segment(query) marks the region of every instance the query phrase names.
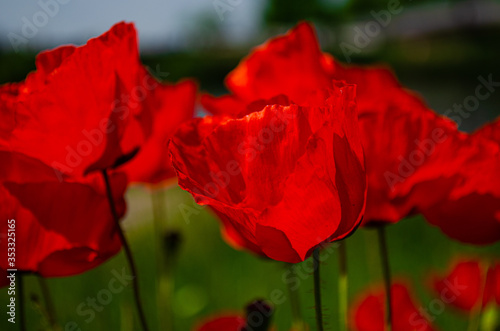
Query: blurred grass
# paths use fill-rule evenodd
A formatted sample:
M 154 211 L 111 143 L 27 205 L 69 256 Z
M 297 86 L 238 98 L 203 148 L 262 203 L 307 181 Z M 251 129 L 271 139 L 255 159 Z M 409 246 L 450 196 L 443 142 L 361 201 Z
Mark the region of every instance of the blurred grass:
M 168 228 L 180 231 L 183 239 L 174 273 L 175 287 L 172 303 L 176 330 L 190 330 L 196 322 L 210 315 L 224 311 L 241 311 L 246 303 L 257 298 L 268 298 L 273 289 L 279 289 L 288 297 L 284 274 L 286 270 L 282 263 L 266 260 L 231 248 L 221 240 L 217 222 L 212 215 L 203 210 L 199 214 L 191 217 L 189 224 L 185 222 L 179 210 L 181 204 L 193 206 L 192 198 L 178 188 L 171 188 L 165 196 Z M 427 280 L 431 271 L 443 272 L 457 255 L 476 256 L 499 256 L 500 244 L 487 247 L 476 247 L 460 244 L 450 240 L 418 216 L 391 226 L 388 230 L 390 257 L 393 274 L 396 279 L 405 278 L 414 287 L 418 306 L 428 308 L 433 296 L 428 287 Z M 95 297 L 100 290 L 108 288 L 108 283 L 113 277 L 112 270 L 120 272 L 127 267 L 122 252 L 100 267 L 78 276 L 47 280 L 54 300 L 58 323 L 63 326 L 72 321 L 78 324 L 80 330 L 139 330 L 139 325 L 131 326 L 132 321 L 137 322 L 132 299 L 132 289 L 129 285 L 120 293 L 114 295 L 110 303 L 88 324 L 76 308 L 89 297 Z M 157 322 L 155 279 L 156 275 L 153 222 L 149 192 L 140 188 L 134 188 L 128 192 L 129 210 L 124 224 L 140 271 L 139 277 L 144 305 L 151 330 L 156 330 Z M 380 284 L 381 279 L 375 230 L 359 229 L 348 241 L 349 295 L 352 303 L 369 284 Z M 335 250 L 322 265 L 322 274 L 325 321 L 328 326 L 327 330 L 335 330 L 337 315 L 337 257 Z M 443 314 L 436 316 L 435 322 L 441 330 L 457 331 L 466 330 L 468 319 L 447 307 Z M 299 292 L 302 299 L 303 315 L 314 331 L 314 316 L 312 290 L 312 277 L 306 276 L 300 282 Z M 291 323 L 289 298 L 276 308 L 274 320 L 279 330 L 289 330 Z M 33 304 L 27 304 L 28 330 L 49 330 L 43 317 Z M 35 276 L 28 276 L 26 296 L 41 296 Z M 0 330 L 14 330 L 3 317 L 0 322 Z M 2 291 L 0 301 L 6 303 L 7 295 Z

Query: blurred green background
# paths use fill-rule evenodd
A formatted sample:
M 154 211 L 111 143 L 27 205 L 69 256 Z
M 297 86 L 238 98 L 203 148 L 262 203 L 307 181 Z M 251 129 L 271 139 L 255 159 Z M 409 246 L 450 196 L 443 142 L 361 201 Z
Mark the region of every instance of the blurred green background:
M 189 195 L 173 185 L 160 194 L 141 187 L 131 188 L 127 195 L 129 209 L 124 223 L 139 269 L 143 301 L 152 331 L 157 328 L 156 279 L 157 262 L 152 205 L 152 194 L 163 200 L 162 220 L 167 229 L 178 231 L 182 237 L 170 280 L 173 289 L 170 311 L 174 321 L 174 330 L 190 330 L 196 322 L 212 314 L 224 311 L 242 311 L 246 304 L 255 298 L 267 298 L 274 289 L 281 289 L 288 298 L 286 286 L 282 278 L 288 267 L 281 263 L 265 260 L 230 248 L 220 237 L 216 219 L 204 210 L 190 218 L 188 224 L 178 206 L 195 204 Z M 401 13 L 391 16 L 391 22 L 350 58 L 351 62 L 364 64 L 383 63 L 391 66 L 404 85 L 419 92 L 436 111 L 443 113 L 474 93 L 479 77 L 492 75 L 494 81 L 500 81 L 500 68 L 498 61 L 500 54 L 500 13 L 498 1 L 401 1 Z M 365 28 L 370 21 L 376 21 L 374 14 L 387 9 L 389 1 L 374 0 L 298 1 L 275 0 L 266 2 L 260 15 L 258 34 L 241 42 L 229 41 L 223 38 L 223 29 L 230 29 L 232 25 L 220 25 L 214 9 L 194 22 L 196 35 L 186 39 L 186 47 L 143 52 L 143 62 L 151 68 L 169 72 L 168 81 L 176 81 L 184 77 L 195 77 L 199 82 L 202 90 L 217 94 L 224 93 L 223 78 L 252 48 L 274 35 L 284 32 L 304 18 L 315 23 L 323 49 L 345 63 L 347 59 L 341 47 L 341 43 L 354 45 L 354 27 Z M 451 241 L 419 216 L 389 227 L 388 232 L 391 264 L 394 276 L 408 280 L 414 286 L 417 306 L 427 308 L 433 297 L 428 287 L 428 278 L 432 271 L 444 272 L 456 256 L 499 256 L 500 244 L 484 247 L 475 247 Z M 139 330 L 133 305 L 131 285 L 115 296 L 89 324 L 77 311 L 78 305 L 107 287 L 114 270 L 121 271 L 126 264 L 122 253 L 100 267 L 78 276 L 47 280 L 56 310 L 58 324 L 62 327 L 73 320 L 81 330 Z M 376 233 L 372 230 L 359 229 L 348 241 L 349 294 L 352 302 L 367 285 L 381 283 Z M 22 80 L 34 67 L 36 47 L 14 52 L 7 46 L 0 49 L 0 83 Z M 337 308 L 337 255 L 333 253 L 321 267 L 325 318 L 329 330 L 336 330 Z M 26 290 L 28 299 L 28 330 L 50 330 L 44 313 L 43 297 L 36 277 L 28 275 Z M 459 126 L 468 132 L 500 115 L 500 91 L 495 91 Z M 435 323 L 440 330 L 459 331 L 467 329 L 468 318 L 447 307 L 445 312 L 436 316 Z M 312 277 L 307 277 L 299 283 L 303 316 L 315 331 Z M 291 324 L 289 300 L 277 307 L 274 322 L 279 330 L 289 330 Z M 0 330 L 12 330 L 3 317 L 0 321 Z M 3 289 L 0 294 L 0 302 L 6 302 L 7 295 Z M 223 15 L 234 15 L 231 10 Z
M 174 319 L 174 330 L 190 330 L 197 322 L 210 315 L 225 312 L 242 312 L 244 306 L 255 298 L 269 298 L 274 289 L 282 290 L 287 300 L 276 307 L 274 322 L 278 329 L 288 331 L 291 326 L 291 309 L 285 279 L 291 280 L 286 272 L 289 265 L 256 257 L 245 252 L 234 250 L 221 240 L 217 220 L 204 209 L 189 218 L 188 224 L 177 206 L 195 207 L 190 195 L 177 188 L 170 188 L 162 196 L 165 205 L 164 218 L 168 229 L 179 231 L 183 237 L 171 279 L 173 287 L 171 309 Z M 490 257 L 498 255 L 500 244 L 479 248 L 453 242 L 418 216 L 401 222 L 388 228 L 388 238 L 392 271 L 395 280 L 403 280 L 412 286 L 416 306 L 429 310 L 431 301 L 436 297 L 429 288 L 429 279 L 433 272 L 443 273 L 447 270 L 452 260 L 459 256 L 474 257 Z M 94 270 L 78 276 L 46 280 L 53 298 L 58 323 L 63 326 L 74 321 L 82 331 L 99 330 L 141 330 L 133 321 L 138 317 L 135 313 L 131 286 L 126 286 L 123 292 L 113 295 L 111 302 L 102 309 L 89 324 L 84 321 L 89 316 L 78 314 L 77 307 L 89 297 L 95 297 L 103 289 L 108 289 L 108 283 L 114 276 L 113 269 L 119 273 L 128 265 L 122 253 Z M 138 266 L 143 302 L 151 330 L 157 330 L 158 312 L 156 302 L 156 255 L 151 192 L 142 188 L 134 188 L 126 195 L 129 202 L 129 212 L 124 224 Z M 349 292 L 351 302 L 355 301 L 369 285 L 382 285 L 376 230 L 360 229 L 346 241 L 348 256 Z M 337 274 L 338 256 L 335 248 L 332 255 L 326 251 L 325 262 L 321 264 L 322 290 L 326 330 L 336 330 L 338 316 L 337 299 Z M 306 272 L 304 277 L 298 277 L 303 318 L 311 325 L 311 330 L 315 330 L 314 318 L 313 277 Z M 456 331 L 467 330 L 469 318 L 448 306 L 442 314 L 431 314 L 438 329 Z M 28 303 L 28 330 L 50 330 L 44 314 L 35 301 Z M 26 288 L 28 297 L 35 297 L 44 302 L 36 276 L 29 276 Z M 2 331 L 7 325 L 3 318 L 0 323 Z M 2 290 L 1 301 L 6 302 L 6 294 Z M 310 269 L 309 265 L 299 267 L 303 270 Z

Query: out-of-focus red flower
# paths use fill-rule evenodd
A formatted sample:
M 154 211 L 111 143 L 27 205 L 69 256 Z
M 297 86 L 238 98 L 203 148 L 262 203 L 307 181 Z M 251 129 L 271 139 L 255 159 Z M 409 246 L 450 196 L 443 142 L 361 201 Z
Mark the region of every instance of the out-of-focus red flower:
M 225 315 L 213 316 L 202 322 L 198 326 L 194 328 L 194 331 L 246 331 L 245 327 L 246 325 L 246 318 L 241 316 L 237 314 L 227 314 Z M 270 331 L 275 331 L 275 328 L 271 328 Z
M 36 61 L 36 71 L 28 75 L 23 83 L 3 86 L 0 101 L 1 116 L 7 120 L 1 125 L 0 143 L 15 151 L 39 160 L 57 170 L 63 176 L 80 176 L 95 170 L 110 168 L 122 162 L 139 148 L 150 131 L 150 123 L 143 118 L 147 116 L 141 101 L 150 93 L 152 78 L 146 73 L 139 60 L 134 24 L 119 23 L 99 37 L 90 40 L 82 47 L 66 46 L 38 54 Z
M 448 176 L 449 172 L 458 167 L 460 163 L 456 158 L 444 158 L 449 155 L 448 150 L 461 143 L 466 139 L 465 135 L 457 131 L 455 125 L 450 121 L 439 116 L 427 108 L 419 98 L 399 88 L 394 88 L 385 102 L 384 109 L 366 109 L 359 115 L 360 130 L 364 147 L 368 180 L 368 191 L 365 223 L 386 222 L 394 223 L 421 210 L 425 206 L 431 205 L 442 199 L 446 192 L 444 187 L 432 187 L 426 184 L 444 176 Z
M 242 314 L 234 313 L 219 314 L 211 317 L 197 326 L 194 330 L 197 331 L 209 331 L 213 330 L 222 331 L 248 331 L 256 329 L 274 331 L 276 330 L 270 326 L 271 320 L 274 310 L 272 306 L 264 300 L 255 300 L 246 306 L 246 315 L 244 318 Z
M 5 270 L 0 267 L 0 288 L 7 286 L 10 286 L 11 280 L 12 275 Z M 7 276 L 10 276 L 8 279 Z M 15 276 L 15 273 L 14 274 Z
M 64 276 L 82 272 L 98 265 L 118 252 L 121 245 L 108 203 L 104 184 L 99 172 L 124 164 L 144 144 L 145 150 L 140 157 L 145 167 L 131 166 L 126 173 L 131 179 L 155 182 L 166 177 L 170 167 L 167 162 L 162 162 L 167 149 L 159 146 L 166 138 L 161 130 L 168 134 L 185 118 L 192 115 L 193 83 L 187 82 L 172 86 L 159 84 L 139 62 L 136 33 L 133 24 L 119 23 L 99 37 L 90 40 L 82 47 L 66 46 L 39 54 L 36 59 L 36 70 L 20 83 L 0 86 L 0 151 L 2 162 L 0 166 L 0 215 L 3 220 L 0 226 L 0 233 L 6 235 L 8 230 L 7 220 L 16 220 L 16 269 L 46 276 Z M 110 177 L 113 197 L 120 219 L 125 213 L 124 193 L 128 178 L 123 173 L 113 172 Z M 0 264 L 0 268 L 7 269 L 5 258 Z M 7 241 L 2 241 L 3 249 L 7 250 Z M 157 146 L 158 153 L 151 152 Z
M 497 143 L 498 144 L 500 144 L 500 116 L 493 121 L 485 125 L 476 131 L 474 134 L 490 140 Z
M 496 305 L 500 306 L 500 262 L 497 261 L 496 263 L 488 268 L 485 285 L 483 297 L 483 305 L 487 305 L 492 303 L 496 303 Z
M 231 94 L 219 97 L 203 95 L 201 101 L 206 109 L 215 114 L 237 117 L 252 112 L 256 105 L 277 104 L 283 105 L 296 104 L 301 106 L 318 104 L 318 92 L 330 86 L 332 80 L 342 80 L 357 85 L 357 100 L 361 138 L 364 148 L 368 181 L 367 203 L 363 223 L 387 222 L 394 223 L 415 212 L 422 204 L 426 206 L 439 199 L 442 191 L 433 189 L 425 192 L 421 188 L 415 195 L 413 189 L 415 185 L 437 178 L 450 171 L 450 167 L 441 166 L 441 151 L 449 149 L 452 144 L 465 139 L 465 135 L 459 133 L 454 123 L 443 118 L 427 108 L 420 98 L 403 88 L 391 72 L 385 68 L 348 66 L 338 62 L 331 56 L 321 52 L 313 27 L 306 23 L 301 23 L 285 35 L 273 39 L 253 50 L 226 78 L 225 82 Z
M 451 305 L 464 311 L 469 312 L 476 310 L 482 303 L 482 307 L 495 302 L 500 306 L 500 263 L 493 264 L 488 268 L 478 260 L 460 260 L 452 266 L 447 274 L 441 277 L 437 276 L 433 276 L 432 286 L 443 302 Z
M 0 260 L 0 269 L 16 268 L 21 271 L 37 273 L 43 276 L 66 276 L 83 272 L 100 264 L 117 253 L 121 247 L 116 227 L 111 215 L 103 181 L 99 174 L 88 175 L 84 178 L 60 181 L 53 169 L 40 161 L 15 152 L 0 150 L 0 216 L 2 220 L 0 224 L 0 249 L 7 253 L 9 233 L 9 229 L 15 228 L 15 240 L 16 244 L 15 261 L 9 261 L 5 258 Z M 110 178 L 119 217 L 125 214 L 125 203 L 123 196 L 127 184 L 125 176 L 116 174 Z M 14 267 L 7 263 L 14 262 Z
M 293 103 L 302 105 L 308 101 L 311 94 L 318 90 L 329 87 L 333 78 L 326 71 L 330 64 L 325 61 L 311 26 L 304 23 L 299 25 L 287 35 L 272 39 L 263 45 L 258 47 L 247 57 L 242 60 L 238 66 L 225 78 L 225 83 L 232 95 L 217 98 L 207 95 L 202 96 L 202 103 L 211 113 L 218 114 L 231 115 L 235 116 L 245 110 L 250 103 L 260 100 L 270 99 L 280 95 L 286 95 Z
M 251 242 L 251 249 L 276 260 L 291 262 L 303 261 L 322 242 L 342 239 L 351 233 L 360 223 L 363 211 L 366 188 L 363 155 L 358 135 L 353 86 L 338 83 L 327 92 L 322 106 L 301 107 L 296 105 L 284 106 L 277 105 L 269 106 L 238 119 L 219 117 L 208 117 L 187 123 L 176 134 L 170 144 L 172 162 L 177 172 L 180 186 L 191 193 L 199 204 L 208 205 L 214 209 L 226 225 L 226 233 L 233 238 L 245 238 L 238 243 Z
M 461 158 L 460 167 L 450 166 L 450 173 L 447 177 L 443 177 L 429 183 L 429 186 L 436 188 L 445 188 L 445 193 L 440 200 L 422 209 L 422 213 L 430 223 L 439 227 L 445 234 L 454 239 L 467 243 L 479 245 L 490 244 L 500 240 L 500 150 L 500 124 L 498 120 L 485 126 L 468 137 L 465 142 L 446 152 L 450 160 Z
M 225 315 L 214 316 L 202 322 L 198 326 L 193 329 L 196 331 L 241 331 L 245 327 L 246 323 L 246 319 L 238 314 L 223 314 Z
M 436 330 L 419 310 L 411 296 L 408 287 L 401 283 L 394 283 L 391 288 L 392 326 L 392 330 L 397 331 L 412 331 L 416 330 L 427 331 L 431 331 Z M 363 294 L 359 301 L 351 308 L 351 327 L 356 331 L 385 331 L 385 294 L 383 289 Z
M 130 182 L 137 183 L 158 184 L 175 176 L 175 172 L 171 165 L 167 147 L 168 140 L 179 126 L 185 121 L 193 117 L 197 87 L 194 81 L 187 80 L 174 85 L 157 83 L 156 87 L 152 89 L 143 103 L 146 112 L 150 112 L 152 123 L 151 135 L 147 139 L 136 156 L 117 170 L 126 174 Z

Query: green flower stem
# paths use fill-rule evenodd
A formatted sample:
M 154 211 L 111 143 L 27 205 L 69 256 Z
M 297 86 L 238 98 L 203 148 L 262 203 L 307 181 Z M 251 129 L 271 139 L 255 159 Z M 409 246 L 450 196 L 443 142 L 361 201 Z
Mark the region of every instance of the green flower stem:
M 482 302 L 483 302 L 485 292 L 487 283 L 487 279 L 490 263 L 481 263 L 480 265 L 482 270 L 484 270 L 484 276 L 482 280 L 481 293 L 479 303 L 471 311 L 469 317 L 469 321 L 467 331 L 478 331 L 480 326 L 484 310 Z
M 348 299 L 348 286 L 347 263 L 347 252 L 346 241 L 344 240 L 338 248 L 339 258 L 339 277 L 338 281 L 339 301 L 339 331 L 347 331 L 347 327 Z
M 17 291 L 18 299 L 17 297 L 18 302 L 19 312 L 19 327 L 20 331 L 26 331 L 26 320 L 25 307 L 24 280 L 24 275 L 21 273 L 16 273 L 18 292 Z
M 300 296 L 298 292 L 298 288 L 291 287 L 292 282 L 288 282 L 287 285 L 290 299 L 292 318 L 292 330 L 305 331 L 307 330 L 301 311 Z M 292 276 L 296 276 L 295 263 L 290 266 L 286 265 L 287 268 L 290 272 Z
M 385 226 L 378 226 L 377 228 L 379 243 L 379 250 L 382 266 L 382 271 L 384 282 L 386 302 L 386 314 L 385 318 L 386 322 L 386 331 L 392 331 L 392 318 L 391 295 L 391 277 L 389 259 L 387 243 L 385 230 Z
M 156 297 L 157 301 L 157 312 L 159 327 L 160 330 L 174 330 L 173 319 L 173 313 L 171 307 L 168 303 L 171 302 L 173 283 L 172 271 L 170 270 L 173 265 L 171 262 L 172 256 L 168 256 L 166 248 L 165 250 L 166 217 L 165 218 L 166 212 L 164 208 L 164 191 L 153 191 L 151 195 L 153 210 L 154 234 L 155 238 L 157 262 L 157 270 L 156 281 L 157 293 Z
M 60 329 L 59 328 L 57 324 L 57 319 L 55 310 L 51 294 L 50 293 L 46 280 L 44 277 L 38 276 L 40 277 L 37 277 L 40 289 L 41 289 L 42 294 L 45 305 L 45 309 L 47 316 L 47 318 L 48 322 L 52 329 L 56 330 Z
M 124 249 L 125 254 L 133 280 L 132 279 L 134 298 L 137 312 L 138 312 L 140 323 L 143 331 L 149 331 L 147 324 L 143 308 L 141 302 L 140 296 L 139 285 L 137 274 L 138 274 L 131 250 L 121 227 L 118 215 L 115 206 L 110 183 L 108 175 L 106 170 L 102 170 L 102 174 L 105 182 L 108 200 L 110 208 L 120 239 L 122 245 Z
M 317 248 L 313 251 L 313 263 L 314 275 L 313 273 L 314 279 L 314 297 L 315 301 L 316 321 L 318 331 L 324 331 L 323 325 L 322 308 L 321 295 L 320 272 L 320 262 L 319 258 L 320 250 L 321 249 Z

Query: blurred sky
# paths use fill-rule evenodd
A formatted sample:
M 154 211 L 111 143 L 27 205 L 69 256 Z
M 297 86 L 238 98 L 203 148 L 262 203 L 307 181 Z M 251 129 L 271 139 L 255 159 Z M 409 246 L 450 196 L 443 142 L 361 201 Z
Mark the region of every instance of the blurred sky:
M 247 41 L 257 34 L 265 4 L 265 0 L 209 0 L 144 0 L 138 1 L 124 0 L 0 0 L 0 44 L 3 49 L 13 50 L 9 37 L 13 33 L 24 38 L 22 28 L 26 20 L 30 23 L 39 22 L 40 27 L 35 26 L 38 30 L 33 37 L 27 38 L 26 47 L 37 50 L 55 47 L 62 44 L 70 43 L 83 44 L 87 39 L 101 34 L 106 31 L 115 23 L 123 20 L 134 21 L 139 32 L 141 50 L 146 52 L 161 51 L 168 49 L 178 49 L 184 47 L 186 39 L 194 40 L 198 37 L 200 43 L 205 42 L 204 30 L 214 30 L 223 35 L 224 39 L 234 43 Z M 219 4 L 231 4 L 221 17 L 215 8 L 214 3 Z M 42 4 L 50 4 L 48 13 L 57 12 L 54 16 L 43 14 Z M 58 6 L 58 10 L 53 9 L 55 2 Z

